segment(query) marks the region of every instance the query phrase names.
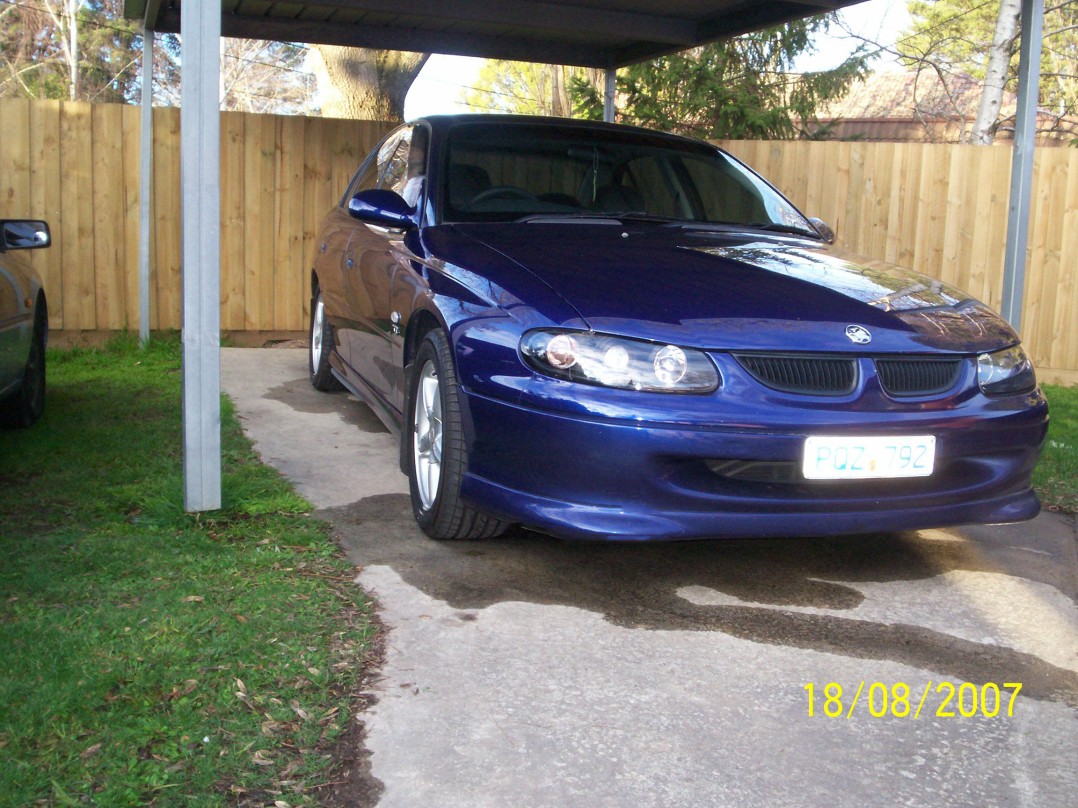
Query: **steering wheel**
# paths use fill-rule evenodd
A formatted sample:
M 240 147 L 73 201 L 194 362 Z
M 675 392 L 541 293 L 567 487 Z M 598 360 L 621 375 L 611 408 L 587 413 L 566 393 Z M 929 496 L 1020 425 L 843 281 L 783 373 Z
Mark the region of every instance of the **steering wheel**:
M 519 187 L 506 185 L 492 187 L 481 192 L 474 197 L 468 204 L 469 208 L 476 204 L 496 199 L 517 199 L 531 201 L 537 201 L 535 195 Z

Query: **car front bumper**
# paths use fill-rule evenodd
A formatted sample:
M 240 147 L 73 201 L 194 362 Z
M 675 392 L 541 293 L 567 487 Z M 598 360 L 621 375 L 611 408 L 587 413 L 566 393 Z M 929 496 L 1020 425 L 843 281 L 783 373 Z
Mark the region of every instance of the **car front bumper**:
M 636 540 L 848 534 L 1027 520 L 1040 510 L 1030 479 L 1047 429 L 1047 406 L 1039 392 L 1020 398 L 1021 406 L 1004 407 L 1001 402 L 969 403 L 955 411 L 931 407 L 915 408 L 898 418 L 894 412 L 802 411 L 803 422 L 791 427 L 788 412 L 755 412 L 751 418 L 673 423 L 629 416 L 625 409 L 616 417 L 547 408 L 468 391 L 469 470 L 460 493 L 474 506 L 530 528 L 570 538 Z M 800 477 L 800 465 L 806 437 L 815 434 L 884 435 L 936 435 L 936 467 L 930 478 L 810 482 Z

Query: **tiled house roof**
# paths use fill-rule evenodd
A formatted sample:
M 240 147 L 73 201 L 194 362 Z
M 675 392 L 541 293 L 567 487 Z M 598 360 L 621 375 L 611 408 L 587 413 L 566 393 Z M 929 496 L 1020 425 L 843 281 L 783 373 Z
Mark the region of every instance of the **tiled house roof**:
M 934 70 L 926 69 L 919 71 L 887 71 L 872 74 L 862 81 L 855 82 L 845 97 L 826 105 L 817 111 L 817 117 L 822 120 L 936 119 L 943 120 L 963 118 L 973 120 L 976 115 L 981 92 L 980 82 L 966 75 L 948 76 L 946 89 Z M 1017 102 L 1013 94 L 1005 93 L 1002 106 L 1004 115 L 1013 114 Z

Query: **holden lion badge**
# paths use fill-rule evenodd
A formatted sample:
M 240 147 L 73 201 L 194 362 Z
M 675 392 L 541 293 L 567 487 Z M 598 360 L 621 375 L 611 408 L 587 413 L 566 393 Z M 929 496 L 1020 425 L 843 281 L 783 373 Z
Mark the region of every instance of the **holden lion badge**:
M 872 339 L 871 333 L 865 328 L 859 325 L 848 325 L 845 330 L 846 335 L 853 343 L 861 345 L 868 344 Z

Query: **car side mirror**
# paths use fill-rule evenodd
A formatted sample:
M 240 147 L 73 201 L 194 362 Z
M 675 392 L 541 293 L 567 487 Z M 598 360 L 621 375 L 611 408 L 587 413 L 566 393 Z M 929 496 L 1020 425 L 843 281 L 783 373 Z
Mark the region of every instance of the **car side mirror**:
M 0 232 L 2 236 L 0 240 L 0 251 L 20 249 L 36 249 L 51 246 L 51 236 L 47 222 L 39 220 L 0 220 Z
M 416 208 L 408 203 L 396 192 L 384 189 L 370 189 L 358 192 L 348 203 L 348 212 L 355 219 L 368 223 L 390 228 L 403 229 L 414 229 L 416 225 Z
M 809 221 L 824 240 L 829 244 L 834 243 L 836 236 L 832 228 L 824 221 L 816 217 L 810 217 Z

